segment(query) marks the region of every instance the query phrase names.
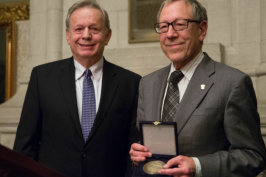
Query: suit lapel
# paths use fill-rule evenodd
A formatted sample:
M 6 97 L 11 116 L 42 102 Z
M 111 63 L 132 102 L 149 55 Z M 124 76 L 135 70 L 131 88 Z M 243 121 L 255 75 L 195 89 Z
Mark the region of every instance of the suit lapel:
M 72 119 L 76 128 L 81 136 L 82 138 L 82 133 L 80 123 L 77 106 L 76 92 L 75 85 L 75 70 L 73 58 L 71 57 L 70 59 L 66 60 L 65 64 L 62 66 L 60 75 L 58 79 L 61 87 L 62 92 L 64 96 L 66 102 Z
M 177 124 L 178 134 L 182 130 L 185 125 L 194 111 L 200 103 L 211 87 L 212 87 L 213 83 L 209 76 L 213 74 L 215 72 L 214 69 L 214 61 L 212 61 L 205 53 L 205 56 L 199 65 L 196 69 L 192 77 L 190 82 L 182 99 L 177 110 L 175 120 L 173 121 L 177 122 Z M 200 89 L 202 84 L 206 86 L 205 87 L 204 89 Z
M 165 91 L 166 84 L 168 75 L 169 75 L 170 69 L 170 65 L 163 69 L 161 73 L 158 74 L 158 78 L 155 81 L 153 85 L 153 99 L 152 101 L 153 109 L 152 109 L 153 111 L 152 116 L 153 114 L 152 120 L 159 121 L 161 121 L 161 110 L 163 98 Z
M 104 59 L 103 73 L 102 84 L 101 96 L 98 110 L 94 123 L 93 127 L 91 131 L 87 140 L 87 143 L 93 135 L 97 130 L 104 119 L 106 114 L 108 110 L 111 105 L 113 99 L 115 95 L 119 82 L 116 77 L 117 72 L 113 69 L 113 65 Z

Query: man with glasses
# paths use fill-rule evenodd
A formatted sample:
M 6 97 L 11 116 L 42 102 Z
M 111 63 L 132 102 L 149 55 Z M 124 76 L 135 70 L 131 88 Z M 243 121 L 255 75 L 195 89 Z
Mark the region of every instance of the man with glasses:
M 125 177 L 127 164 L 131 168 L 131 164 L 128 152 L 132 143 L 135 142 L 134 137 L 138 135 L 136 125 L 136 118 L 138 91 L 140 76 L 134 73 L 108 62 L 103 55 L 104 49 L 111 37 L 111 32 L 109 20 L 107 12 L 100 7 L 96 2 L 86 0 L 77 2 L 71 6 L 68 12 L 66 20 L 66 38 L 72 52 L 72 57 L 62 60 L 38 66 L 33 69 L 27 92 L 15 141 L 14 150 L 22 153 L 44 164 L 68 177 Z
M 177 122 L 178 145 L 179 155 L 169 160 L 162 170 L 157 171 L 159 174 L 163 174 L 181 177 L 195 176 L 212 177 L 233 177 L 246 176 L 253 177 L 257 175 L 265 168 L 266 156 L 265 145 L 262 138 L 260 128 L 260 119 L 257 109 L 257 105 L 256 98 L 250 77 L 246 74 L 238 70 L 214 61 L 207 54 L 202 52 L 203 41 L 206 36 L 208 24 L 206 10 L 200 3 L 195 0 L 165 0 L 162 4 L 157 17 L 158 21 L 155 25 L 155 30 L 160 36 L 160 44 L 162 50 L 172 63 L 168 66 L 143 77 L 140 83 L 137 121 L 152 121 Z M 137 165 L 153 155 L 147 147 L 134 143 L 131 147 L 130 153 L 132 162 Z

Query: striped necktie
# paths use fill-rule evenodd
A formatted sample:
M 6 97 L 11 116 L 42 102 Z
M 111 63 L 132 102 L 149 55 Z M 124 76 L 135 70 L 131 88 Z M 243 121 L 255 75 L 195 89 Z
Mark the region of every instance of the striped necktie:
M 172 72 L 169 80 L 169 84 L 168 86 L 167 93 L 164 104 L 162 119 L 163 122 L 172 122 L 174 119 L 174 115 L 175 117 L 176 110 L 179 104 L 179 98 L 180 98 L 178 85 L 177 85 L 179 81 L 184 77 L 183 73 L 179 70 Z

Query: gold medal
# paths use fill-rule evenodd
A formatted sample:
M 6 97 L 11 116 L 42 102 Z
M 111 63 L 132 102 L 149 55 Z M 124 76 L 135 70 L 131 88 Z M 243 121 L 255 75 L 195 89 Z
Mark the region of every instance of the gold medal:
M 151 175 L 159 173 L 157 172 L 164 167 L 165 163 L 161 161 L 152 161 L 147 163 L 143 166 L 143 171 L 146 172 L 146 173 Z

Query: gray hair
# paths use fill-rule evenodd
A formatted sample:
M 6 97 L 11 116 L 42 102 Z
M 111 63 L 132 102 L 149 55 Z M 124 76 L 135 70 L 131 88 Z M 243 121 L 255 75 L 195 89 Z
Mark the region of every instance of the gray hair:
M 190 4 L 191 5 L 193 10 L 192 11 L 193 20 L 195 20 L 200 21 L 200 22 L 204 20 L 208 21 L 207 13 L 205 8 L 196 0 L 183 0 L 186 4 Z M 164 6 L 172 2 L 177 1 L 182 1 L 180 0 L 165 0 L 161 5 L 157 15 L 157 21 L 159 22 L 161 12 Z
M 100 6 L 98 3 L 90 0 L 83 0 L 85 1 L 81 1 L 77 2 L 70 7 L 67 14 L 65 24 L 66 24 L 66 28 L 69 33 L 70 22 L 70 18 L 73 12 L 78 9 L 85 7 L 87 7 L 91 8 L 96 9 L 102 12 L 104 19 L 105 24 L 106 32 L 108 32 L 110 28 L 110 24 L 109 17 L 106 11 L 102 8 Z

